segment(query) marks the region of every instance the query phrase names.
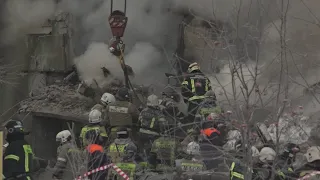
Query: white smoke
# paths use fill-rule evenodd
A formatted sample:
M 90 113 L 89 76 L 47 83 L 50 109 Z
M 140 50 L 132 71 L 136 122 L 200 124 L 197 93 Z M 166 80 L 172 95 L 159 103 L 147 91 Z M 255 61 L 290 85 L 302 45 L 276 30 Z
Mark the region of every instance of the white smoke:
M 263 38 L 259 65 L 262 67 L 259 82 L 261 86 L 266 86 L 269 82 L 271 75 L 277 76 L 279 65 L 276 61 L 272 62 L 279 52 L 279 34 L 278 30 L 281 15 L 280 10 L 280 1 L 264 0 L 260 1 L 242 0 L 240 5 L 239 0 L 164 0 L 160 1 L 150 0 L 128 0 L 127 8 L 128 24 L 123 41 L 126 43 L 125 58 L 128 65 L 132 66 L 137 76 L 132 80 L 138 83 L 151 83 L 164 77 L 162 73 L 169 70 L 171 66 L 168 62 L 172 59 L 172 55 L 176 48 L 178 25 L 182 17 L 175 12 L 189 11 L 195 14 L 200 19 L 213 19 L 221 21 L 232 28 L 239 27 L 237 34 L 241 38 L 248 38 L 255 39 L 258 35 L 258 20 L 262 20 Z M 5 14 L 5 28 L 0 39 L 8 43 L 23 35 L 31 28 L 40 25 L 58 9 L 74 14 L 76 26 L 75 30 L 75 48 L 78 56 L 75 60 L 83 79 L 103 79 L 101 66 L 104 66 L 117 76 L 122 77 L 121 70 L 118 60 L 108 52 L 107 44 L 111 38 L 110 28 L 108 24 L 108 17 L 110 13 L 110 1 L 104 0 L 81 1 L 77 0 L 62 0 L 57 6 L 53 0 L 12 0 L 6 1 Z M 304 78 L 311 83 L 317 81 L 320 72 L 316 63 L 319 58 L 319 26 L 319 12 L 317 8 L 320 4 L 318 0 L 309 0 L 304 4 L 300 1 L 290 1 L 289 12 L 287 41 L 296 61 L 289 60 L 290 76 L 294 79 L 302 81 L 296 67 L 301 68 Z M 211 61 L 229 61 L 233 55 L 228 53 L 228 49 L 219 50 L 219 54 L 212 54 L 213 48 L 208 46 L 208 37 L 190 36 L 188 51 L 195 54 L 195 61 L 202 61 L 204 67 L 210 67 Z M 218 75 L 223 84 L 230 84 L 229 66 L 221 71 L 227 73 Z M 291 93 L 295 96 L 300 96 L 301 88 L 294 87 Z M 122 10 L 124 4 L 120 1 L 114 1 L 116 9 Z M 231 32 L 228 38 L 230 41 L 235 39 L 235 32 Z M 255 56 L 256 51 L 248 45 L 251 56 Z M 173 7 L 174 13 L 166 11 Z M 193 44 L 197 50 L 191 50 Z M 163 80 L 156 83 L 165 83 Z M 231 88 L 227 91 L 232 93 Z M 204 49 L 206 53 L 201 53 Z M 288 56 L 292 55 L 288 51 Z
M 126 45 L 125 56 L 125 62 L 132 67 L 136 77 L 132 78 L 133 83 L 149 85 L 153 84 L 155 79 L 164 85 L 165 81 L 164 72 L 168 72 L 171 66 L 168 62 L 173 58 L 172 55 L 176 48 L 178 25 L 181 20 L 181 17 L 167 11 L 170 7 L 170 1 L 155 1 L 146 0 L 142 1 L 128 1 L 126 14 L 128 18 L 128 22 L 124 37 L 123 39 Z M 110 1 L 104 1 L 99 8 L 85 16 L 82 24 L 85 30 L 90 32 L 88 35 L 88 41 L 89 45 L 93 41 L 99 41 L 108 44 L 112 36 L 110 32 L 110 28 L 107 20 L 110 13 Z M 101 64 L 99 60 L 95 63 L 95 56 L 91 56 L 91 51 L 87 50 L 84 55 L 86 58 L 76 59 L 77 62 L 84 61 L 91 58 L 91 66 L 98 66 L 94 69 L 101 69 Z M 106 62 L 105 67 L 109 69 L 120 65 L 118 60 Z M 121 11 L 124 5 L 118 1 L 115 1 L 114 7 L 118 7 Z M 92 78 L 89 73 L 81 73 L 84 79 Z M 77 63 L 78 68 L 82 69 L 89 70 L 81 66 L 87 63 Z M 115 75 L 117 79 L 122 79 L 123 75 L 119 73 Z M 110 52 L 103 51 L 101 56 L 105 56 Z M 89 46 L 92 48 L 98 48 L 95 46 Z M 171 25 L 175 23 L 175 27 Z M 97 49 L 96 53 L 100 53 Z
M 109 48 L 106 44 L 102 43 L 94 43 L 90 44 L 87 50 L 84 54 L 80 56 L 75 59 L 75 63 L 77 64 L 77 69 L 80 74 L 82 80 L 87 81 L 85 82 L 90 82 L 94 79 L 100 84 L 104 83 L 106 79 L 101 68 L 104 67 L 108 67 L 108 69 L 111 73 L 117 77 L 122 77 L 121 71 L 121 67 L 116 57 L 109 53 Z
M 6 2 L 3 11 L 3 18 L 4 27 L 1 32 L 0 28 L 0 43 L 7 44 L 11 44 L 17 39 L 23 37 L 31 29 L 38 26 L 42 25 L 49 18 L 54 14 L 55 10 L 55 4 L 53 0 L 11 0 Z

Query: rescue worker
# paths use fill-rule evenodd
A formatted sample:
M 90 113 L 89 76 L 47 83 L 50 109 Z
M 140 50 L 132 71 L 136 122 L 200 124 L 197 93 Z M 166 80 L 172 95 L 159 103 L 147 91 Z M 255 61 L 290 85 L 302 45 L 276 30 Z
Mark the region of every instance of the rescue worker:
M 103 147 L 104 141 L 102 140 L 100 131 L 97 129 L 91 129 L 86 133 L 86 137 L 85 137 L 89 143 L 90 144 L 86 147 L 86 151 L 88 154 L 88 162 L 87 167 L 88 171 L 90 171 L 100 167 L 106 165 L 110 164 L 110 160 L 105 152 Z M 108 175 L 108 171 L 100 171 L 87 176 L 92 180 L 105 180 Z
M 200 69 L 199 65 L 195 62 L 191 64 L 190 64 L 188 68 L 188 74 L 187 76 L 182 83 L 182 94 L 184 98 L 184 102 L 189 104 L 188 105 L 188 122 L 193 122 L 196 113 L 199 105 L 204 99 L 205 98 L 205 94 L 210 90 L 211 90 L 210 80 L 200 71 Z
M 160 108 L 162 109 L 163 113 L 165 116 L 168 123 L 173 125 L 177 124 L 178 125 L 185 122 L 184 121 L 185 116 L 179 109 L 178 104 L 180 101 L 180 94 L 175 91 L 172 87 L 165 87 L 162 93 L 162 100 L 160 103 Z M 185 132 L 192 128 L 192 124 L 191 127 L 184 126 L 182 130 L 182 128 L 176 128 L 175 136 L 180 138 L 184 138 L 186 135 L 186 133 Z
M 244 153 L 243 152 L 242 150 L 238 145 L 238 152 L 234 155 L 236 155 L 235 157 L 237 160 L 231 163 L 230 170 L 230 180 L 243 180 L 245 179 L 244 176 L 246 169 L 247 165 L 242 161 L 244 156 L 240 154 Z M 253 158 L 253 162 L 255 162 L 255 158 L 259 157 L 260 152 L 259 151 L 256 147 L 252 146 L 251 149 L 252 156 Z M 253 174 L 253 171 L 252 172 Z
M 291 143 L 287 144 L 283 153 L 281 154 L 280 155 L 279 159 L 276 165 L 276 167 L 278 170 L 278 176 L 275 178 L 280 180 L 283 179 L 290 179 L 290 177 L 294 173 L 293 166 L 294 161 L 295 163 L 296 154 L 301 151 L 300 150 L 299 146 L 295 145 L 297 144 L 295 144 Z
M 98 110 L 101 112 L 105 112 L 104 111 L 108 104 L 109 104 L 116 101 L 115 97 L 113 97 L 115 96 L 109 93 L 105 93 L 101 96 L 100 103 L 93 106 L 91 110 L 97 109 Z
M 209 119 L 211 120 L 206 120 L 206 121 L 202 123 L 202 128 L 201 133 L 203 138 L 203 142 L 208 142 L 212 144 L 212 145 L 219 146 L 223 146 L 224 144 L 224 139 L 221 138 L 221 132 L 217 129 L 217 125 L 215 123 L 214 119 Z
M 140 141 L 142 146 L 145 151 L 145 155 L 148 155 L 151 149 L 151 146 L 154 140 L 160 136 L 159 126 L 161 122 L 162 123 L 166 121 L 166 120 L 163 113 L 160 108 L 158 97 L 153 94 L 147 97 L 147 107 L 143 109 L 140 113 L 139 117 L 140 131 L 139 129 Z
M 77 149 L 76 145 L 71 142 L 72 136 L 71 137 L 71 132 L 68 130 L 63 130 L 56 135 L 56 140 L 60 145 L 57 150 L 57 161 L 54 167 L 52 177 L 55 179 L 72 179 L 76 177 L 77 174 L 78 176 L 79 171 L 78 171 L 76 166 L 73 165 L 78 164 L 74 161 L 76 160 L 80 160 L 78 156 L 74 156 L 75 154 L 73 153 L 79 153 L 78 155 L 80 155 L 80 153 Z
M 181 145 L 180 144 L 178 140 L 173 137 L 170 136 L 170 134 L 167 134 L 168 126 L 169 128 L 168 124 L 164 124 L 167 122 L 160 124 L 160 133 L 161 137 L 160 137 L 153 142 L 150 153 L 148 159 L 149 164 L 151 169 L 154 169 L 158 171 L 165 171 L 163 172 L 171 171 L 173 170 L 175 159 L 179 158 L 178 154 L 179 155 L 182 151 Z
M 222 153 L 220 149 L 220 147 L 222 147 L 224 143 L 224 139 L 221 138 L 221 133 L 217 128 L 214 121 L 212 120 L 208 120 L 204 122 L 203 121 L 202 126 L 200 138 L 200 145 L 201 153 L 204 159 L 207 168 L 210 169 L 218 168 L 219 164 L 223 163 Z
M 81 142 L 83 147 L 87 146 L 88 144 L 88 143 L 85 137 L 87 132 L 91 130 L 99 130 L 101 138 L 103 138 L 103 139 L 106 144 L 108 137 L 105 127 L 101 124 L 102 118 L 102 114 L 99 110 L 95 109 L 89 113 L 89 124 L 82 128 L 80 135 L 80 142 Z
M 216 103 L 216 98 L 215 93 L 211 90 L 210 90 L 206 92 L 204 100 L 199 106 L 197 114 L 201 115 L 202 119 L 205 119 L 210 113 L 214 113 L 219 114 L 223 113 L 222 109 Z
M 132 142 L 129 136 L 128 132 L 126 128 L 120 128 L 117 133 L 117 139 L 110 145 L 109 150 L 109 155 L 112 159 L 112 162 L 116 164 L 119 168 L 129 176 L 130 180 L 138 179 L 137 174 L 141 171 L 141 167 L 139 166 L 135 160 L 136 158 L 137 153 L 137 149 L 136 145 Z M 109 174 L 109 179 L 120 179 L 123 177 L 120 177 L 117 173 L 110 169 Z
M 131 139 L 129 135 L 129 133 L 126 127 L 120 127 L 122 128 L 118 128 L 117 135 L 117 136 L 113 143 L 111 143 L 108 150 L 108 154 L 111 159 L 112 162 L 115 163 L 122 162 L 122 161 L 124 158 L 124 156 L 127 156 L 129 151 L 127 150 L 130 150 L 130 153 L 134 153 L 134 157 L 137 153 L 137 147 Z
M 200 145 L 197 143 L 193 141 L 188 144 L 186 150 L 186 154 L 184 158 L 175 161 L 176 168 L 178 172 L 178 174 L 180 174 L 184 172 L 197 172 L 206 170 L 204 162 L 200 159 Z
M 160 102 L 160 106 L 162 110 L 167 118 L 178 119 L 182 119 L 184 116 L 184 114 L 180 111 L 178 107 L 178 103 L 180 102 L 180 95 L 171 87 L 167 87 L 163 90 L 162 95 L 162 99 Z
M 14 120 L 10 120 L 10 121 L 6 123 L 5 128 L 6 141 L 9 143 L 3 156 L 3 175 L 6 180 L 32 180 L 31 174 L 33 171 L 33 161 L 34 155 L 31 146 L 26 142 L 25 137 L 28 133 L 24 131 L 24 129 L 21 121 Z
M 125 87 L 121 87 L 118 91 L 116 95 L 116 102 L 110 103 L 107 108 L 107 119 L 108 123 L 107 123 L 111 129 L 109 140 L 110 141 L 112 142 L 116 137 L 116 133 L 119 127 L 126 127 L 132 136 L 132 128 L 138 124 L 139 112 L 136 106 L 131 103 L 130 100 L 130 96 L 129 89 Z M 138 131 L 139 130 L 135 131 L 134 132 L 134 133 Z M 133 136 L 136 137 L 136 135 Z
M 320 146 L 311 146 L 304 155 L 306 157 L 307 161 L 307 163 L 302 167 L 296 170 L 295 173 L 296 174 L 295 177 L 300 177 L 300 178 L 308 176 L 308 175 L 314 171 L 320 171 Z
M 92 107 L 91 110 L 94 110 L 95 109 L 101 112 L 102 114 L 102 118 L 103 116 L 101 124 L 106 125 L 106 111 L 107 105 L 111 103 L 116 101 L 115 96 L 109 93 L 105 93 L 101 96 L 100 103 L 97 104 Z

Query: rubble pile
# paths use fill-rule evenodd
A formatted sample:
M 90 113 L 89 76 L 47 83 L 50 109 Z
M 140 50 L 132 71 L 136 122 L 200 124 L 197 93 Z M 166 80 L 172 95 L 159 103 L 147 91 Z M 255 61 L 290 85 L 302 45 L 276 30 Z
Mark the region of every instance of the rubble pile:
M 66 115 L 76 117 L 82 116 L 87 114 L 90 110 L 90 109 L 95 103 L 93 99 L 85 97 L 76 92 L 77 86 L 67 85 L 65 86 L 53 85 L 48 86 L 33 90 L 29 95 L 30 97 L 24 101 L 20 103 L 20 108 L 19 112 L 39 112 L 62 115 Z
M 301 144 L 306 142 L 310 136 L 311 131 L 312 127 L 311 120 L 308 116 L 300 115 L 284 114 L 284 116 L 280 119 L 278 124 L 271 124 L 268 129 L 269 132 L 274 142 L 276 142 L 276 136 L 277 138 L 276 130 L 276 126 L 278 126 L 278 130 L 280 138 L 279 141 L 281 143 L 285 143 L 289 142 L 297 144 Z

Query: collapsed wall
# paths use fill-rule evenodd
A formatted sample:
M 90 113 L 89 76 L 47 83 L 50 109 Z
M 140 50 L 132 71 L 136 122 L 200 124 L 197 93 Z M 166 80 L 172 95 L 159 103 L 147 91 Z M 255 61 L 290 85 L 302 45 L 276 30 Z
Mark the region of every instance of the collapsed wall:
M 35 112 L 42 113 L 55 114 L 63 116 L 68 116 L 78 118 L 82 118 L 87 116 L 90 109 L 95 103 L 93 99 L 86 97 L 81 95 L 76 92 L 77 85 L 64 85 L 66 86 L 58 85 L 51 85 L 47 86 L 33 90 L 30 94 L 30 97 L 21 103 L 21 107 L 19 111 L 22 112 Z

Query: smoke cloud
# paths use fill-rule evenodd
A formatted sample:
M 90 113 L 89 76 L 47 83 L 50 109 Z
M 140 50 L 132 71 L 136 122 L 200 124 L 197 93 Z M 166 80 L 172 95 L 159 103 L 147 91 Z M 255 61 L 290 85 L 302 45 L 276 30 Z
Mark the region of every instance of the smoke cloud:
M 128 23 L 124 38 L 126 44 L 125 57 L 126 63 L 132 67 L 136 74 L 132 81 L 139 84 L 149 83 L 165 84 L 163 73 L 170 70 L 178 36 L 178 25 L 183 17 L 177 13 L 189 11 L 197 16 L 201 20 L 218 20 L 231 30 L 224 39 L 230 43 L 230 47 L 225 49 L 212 49 L 212 38 L 207 35 L 202 37 L 192 32 L 192 27 L 188 31 L 187 52 L 192 54 L 195 61 L 200 62 L 206 73 L 212 74 L 211 65 L 213 61 L 221 62 L 221 73 L 217 77 L 231 94 L 229 67 L 224 65 L 231 60 L 236 59 L 233 44 L 237 38 L 242 40 L 242 44 L 247 48 L 248 56 L 254 61 L 257 56 L 257 42 L 261 47 L 259 53 L 259 65 L 260 69 L 259 86 L 268 88 L 271 79 L 276 85 L 279 74 L 279 61 L 273 60 L 278 57 L 280 40 L 279 31 L 281 14 L 280 9 L 281 5 L 279 0 L 263 0 L 259 1 L 245 0 L 241 1 L 237 0 L 164 0 L 160 1 L 150 0 L 128 0 L 127 9 Z M 48 18 L 58 11 L 64 11 L 72 13 L 74 17 L 74 42 L 75 52 L 77 56 L 74 60 L 83 79 L 88 80 L 93 78 L 105 81 L 101 69 L 102 65 L 107 68 L 118 78 L 122 78 L 122 72 L 118 60 L 108 52 L 108 43 L 112 36 L 107 20 L 110 13 L 110 0 L 102 0 L 83 1 L 77 0 L 62 0 L 58 4 L 51 0 L 11 0 L 6 2 L 4 14 L 6 27 L 2 30 L 1 42 L 11 43 L 33 27 L 42 24 Z M 320 44 L 319 25 L 320 13 L 317 9 L 320 5 L 319 0 L 310 0 L 308 1 L 290 1 L 287 24 L 288 66 L 291 81 L 295 80 L 299 83 L 305 84 L 305 79 L 309 84 L 317 82 L 320 74 L 317 62 L 320 54 L 318 48 Z M 290 88 L 292 96 L 297 97 L 301 96 L 302 88 L 293 84 Z M 115 9 L 123 10 L 123 1 L 115 1 Z M 205 34 L 207 30 L 202 29 L 200 33 Z M 300 103 L 306 99 L 299 99 Z M 253 62 L 247 62 L 248 66 Z M 215 78 L 211 80 L 216 83 Z
M 4 24 L 4 28 L 0 29 L 0 43 L 5 44 L 9 44 L 14 43 L 15 40 L 22 37 L 32 29 L 41 25 L 49 18 L 54 14 L 55 10 L 55 4 L 53 0 L 15 0 L 5 1 L 3 12 L 3 16 L 2 20 Z

